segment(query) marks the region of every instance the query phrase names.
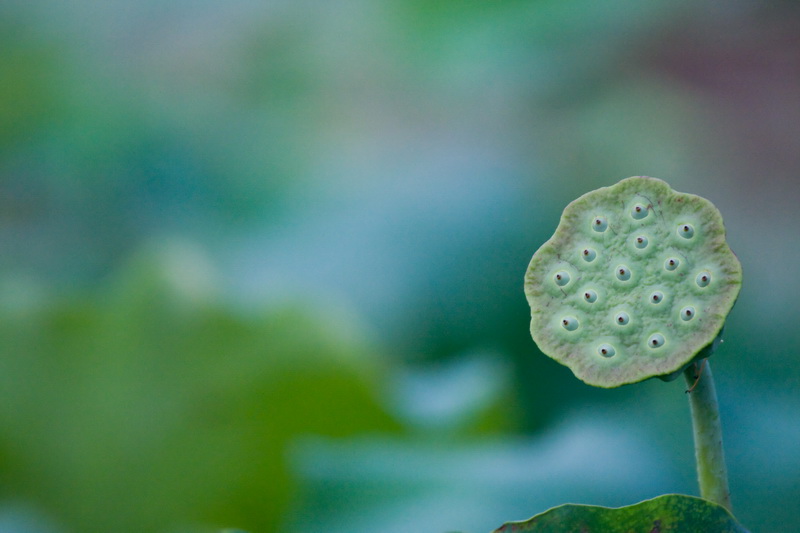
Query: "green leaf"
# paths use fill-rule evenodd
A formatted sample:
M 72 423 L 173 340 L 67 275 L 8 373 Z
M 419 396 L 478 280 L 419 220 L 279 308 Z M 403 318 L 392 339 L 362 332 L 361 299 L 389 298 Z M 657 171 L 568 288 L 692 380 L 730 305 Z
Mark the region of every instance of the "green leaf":
M 698 531 L 720 533 L 748 533 L 725 508 L 697 497 L 675 494 L 664 495 L 629 506 L 617 508 L 572 504 L 567 504 L 553 508 L 526 521 L 506 523 L 493 533 L 549 532 L 566 533 L 628 533 L 632 532 L 657 533 Z
M 308 434 L 340 438 L 368 432 L 398 432 L 401 427 L 380 402 L 376 384 L 383 366 L 344 315 L 288 305 L 246 313 L 228 307 L 214 291 L 214 279 L 205 279 L 205 256 L 190 246 L 167 244 L 143 250 L 102 291 L 65 300 L 43 299 L 40 307 L 19 310 L 0 297 L 0 488 L 4 496 L 13 495 L 54 520 L 64 531 L 113 531 L 121 533 L 168 531 L 218 531 L 217 525 L 232 525 L 261 533 L 276 532 L 293 496 L 296 481 L 287 460 L 287 450 L 296 439 Z

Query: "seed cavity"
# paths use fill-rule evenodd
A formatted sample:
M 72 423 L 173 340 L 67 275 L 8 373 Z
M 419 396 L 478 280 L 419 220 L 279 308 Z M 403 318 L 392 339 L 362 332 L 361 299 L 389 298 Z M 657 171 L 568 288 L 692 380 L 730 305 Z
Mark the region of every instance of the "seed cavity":
M 694 229 L 692 225 L 688 224 L 683 224 L 678 226 L 678 230 L 677 231 L 680 236 L 686 239 L 691 239 L 694 235 Z
M 565 286 L 570 280 L 570 276 L 568 272 L 562 270 L 557 272 L 556 272 L 553 278 L 557 286 Z
M 611 357 L 615 355 L 616 351 L 614 347 L 609 344 L 604 343 L 597 347 L 597 351 L 601 356 L 606 357 Z
M 683 321 L 689 321 L 693 319 L 696 313 L 695 308 L 691 306 L 687 306 L 680 310 L 680 316 Z
M 680 264 L 680 260 L 677 258 L 671 257 L 667 259 L 666 258 L 664 265 L 665 270 L 669 271 L 673 271 L 677 269 Z
M 570 316 L 566 316 L 561 320 L 562 327 L 568 331 L 572 331 L 576 330 L 579 326 L 579 322 L 576 317 Z
M 581 251 L 581 256 L 586 262 L 590 262 L 594 261 L 597 256 L 597 251 L 591 248 L 586 248 Z
M 623 265 L 618 265 L 615 270 L 615 274 L 618 279 L 622 281 L 628 281 L 631 277 L 631 271 L 627 266 Z
M 606 231 L 608 227 L 608 222 L 606 218 L 601 216 L 597 216 L 599 217 L 595 217 L 592 223 L 592 227 L 594 231 L 602 233 Z
M 663 301 L 664 297 L 663 293 L 659 291 L 654 291 L 650 296 L 649 301 L 653 304 L 659 304 Z
M 624 326 L 628 324 L 630 321 L 630 316 L 625 312 L 619 312 L 614 318 L 614 323 L 620 326 Z
M 594 303 L 597 299 L 597 293 L 593 290 L 587 290 L 586 292 L 585 290 L 583 297 L 586 302 L 590 303 Z
M 648 342 L 648 346 L 653 349 L 657 349 L 664 345 L 665 341 L 664 336 L 659 333 L 655 333 L 649 337 Z
M 703 288 L 708 286 L 711 280 L 711 276 L 710 272 L 706 271 L 702 271 L 697 275 L 696 279 L 696 283 L 699 287 Z
M 649 211 L 647 207 L 640 204 L 636 204 L 631 211 L 631 215 L 633 219 L 639 220 L 643 219 L 647 217 L 649 213 Z
M 638 236 L 634 241 L 634 243 L 635 247 L 639 249 L 643 249 L 647 247 L 648 245 L 648 238 L 645 236 Z

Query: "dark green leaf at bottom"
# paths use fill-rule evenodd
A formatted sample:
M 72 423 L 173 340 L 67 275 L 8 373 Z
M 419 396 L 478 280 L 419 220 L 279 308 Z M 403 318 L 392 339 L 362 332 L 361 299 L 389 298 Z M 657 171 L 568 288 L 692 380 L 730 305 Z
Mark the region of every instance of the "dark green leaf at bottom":
M 553 508 L 525 521 L 506 523 L 493 533 L 520 533 L 524 532 L 547 533 L 663 533 L 671 532 L 736 533 L 748 533 L 725 508 L 698 497 L 674 494 L 668 494 L 625 507 L 617 508 L 572 504 L 567 504 Z

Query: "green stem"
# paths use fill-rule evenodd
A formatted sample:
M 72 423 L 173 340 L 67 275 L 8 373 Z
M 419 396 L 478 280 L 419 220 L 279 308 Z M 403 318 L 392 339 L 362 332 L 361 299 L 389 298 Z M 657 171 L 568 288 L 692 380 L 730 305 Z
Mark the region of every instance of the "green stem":
M 716 503 L 731 511 L 730 497 L 722 439 L 722 433 L 717 398 L 713 378 L 708 360 L 704 359 L 695 365 L 690 365 L 684 372 L 685 379 L 690 388 L 689 399 L 692 417 L 698 478 L 701 497 Z

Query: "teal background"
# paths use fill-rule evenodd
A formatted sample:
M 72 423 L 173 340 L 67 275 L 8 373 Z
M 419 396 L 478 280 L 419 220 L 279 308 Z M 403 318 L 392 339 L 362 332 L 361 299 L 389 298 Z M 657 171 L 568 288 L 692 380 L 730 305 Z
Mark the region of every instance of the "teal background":
M 651 175 L 715 202 L 725 219 L 731 246 L 744 266 L 744 285 L 713 363 L 720 399 L 735 514 L 752 531 L 779 531 L 800 520 L 800 364 L 797 202 L 800 198 L 800 10 L 795 2 L 586 0 L 408 1 L 368 0 L 71 2 L 7 0 L 0 5 L 0 532 L 190 532 L 237 528 L 254 532 L 485 531 L 566 501 L 621 506 L 668 492 L 696 493 L 690 424 L 683 383 L 653 381 L 613 390 L 592 389 L 539 352 L 530 338 L 522 278 L 531 254 L 553 233 L 565 204 L 585 192 L 632 175 Z

